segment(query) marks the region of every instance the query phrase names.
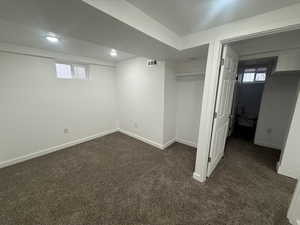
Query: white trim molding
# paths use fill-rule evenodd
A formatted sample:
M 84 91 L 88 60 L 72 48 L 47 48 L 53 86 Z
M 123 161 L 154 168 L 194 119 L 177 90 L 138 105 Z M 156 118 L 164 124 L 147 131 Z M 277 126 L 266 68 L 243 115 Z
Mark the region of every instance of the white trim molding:
M 55 146 L 32 153 L 22 156 L 12 159 L 6 161 L 0 162 L 0 169 L 6 167 L 19 163 L 35 158 L 45 155 L 61 150 L 80 144 L 86 142 L 105 136 L 116 132 L 118 131 L 117 129 L 113 129 L 108 131 L 99 133 L 94 135 L 82 138 L 75 140 L 59 145 Z
M 197 144 L 186 140 L 175 138 L 168 141 L 164 144 L 160 144 L 147 138 L 143 137 L 128 131 L 122 129 L 118 129 L 118 131 L 124 134 L 141 141 L 145 143 L 149 144 L 161 150 L 164 150 L 171 146 L 173 144 L 177 142 L 178 143 L 189 146 L 190 147 L 197 148 Z
M 197 144 L 186 140 L 175 138 L 168 141 L 165 144 L 161 144 L 144 137 L 140 136 L 136 134 L 122 129 L 118 129 L 118 131 L 124 134 L 136 139 L 153 146 L 161 150 L 164 150 L 171 146 L 173 144 L 177 142 L 178 143 L 189 146 L 190 147 L 197 148 Z
M 186 145 L 190 147 L 197 148 L 197 143 L 183 139 L 179 138 L 177 138 L 176 137 L 175 142 L 177 142 L 181 144 Z
M 288 166 L 284 165 L 281 163 L 282 164 L 278 165 L 278 172 L 277 170 L 278 174 L 279 174 L 290 177 L 295 179 L 299 179 L 299 175 L 297 170 L 293 169 L 298 167 L 298 165 L 294 165 L 292 164 Z
M 202 183 L 206 181 L 206 179 L 202 179 L 204 178 L 195 172 L 193 174 L 193 178 L 198 181 Z
M 175 139 L 173 139 L 167 142 L 163 145 L 163 149 L 166 149 L 167 148 L 176 142 L 178 141 Z
M 161 150 L 163 150 L 164 149 L 164 145 L 161 144 L 144 137 L 140 136 L 136 134 L 122 129 L 118 129 L 118 131 L 126 135 L 136 139 L 153 146 Z
M 258 139 L 257 138 L 254 142 L 254 144 L 260 146 L 275 149 L 273 150 L 277 150 L 281 151 L 282 147 L 280 143 L 269 142 L 264 140 Z

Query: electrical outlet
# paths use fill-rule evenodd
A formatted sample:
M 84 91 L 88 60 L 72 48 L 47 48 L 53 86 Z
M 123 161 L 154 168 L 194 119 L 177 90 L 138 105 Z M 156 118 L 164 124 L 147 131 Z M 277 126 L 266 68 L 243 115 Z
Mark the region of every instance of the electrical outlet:
M 67 128 L 64 129 L 64 134 L 68 134 L 69 133 L 69 129 Z
M 134 122 L 134 128 L 138 129 L 136 128 L 138 128 L 138 123 L 136 122 Z

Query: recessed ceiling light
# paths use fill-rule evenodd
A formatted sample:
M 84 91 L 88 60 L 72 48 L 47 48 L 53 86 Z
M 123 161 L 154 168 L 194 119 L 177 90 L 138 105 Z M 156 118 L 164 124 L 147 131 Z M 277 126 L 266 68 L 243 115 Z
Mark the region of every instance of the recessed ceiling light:
M 59 40 L 57 37 L 53 36 L 46 36 L 46 38 L 49 42 L 53 43 L 57 43 Z
M 112 57 L 116 57 L 118 55 L 117 50 L 113 49 L 111 49 L 110 54 Z

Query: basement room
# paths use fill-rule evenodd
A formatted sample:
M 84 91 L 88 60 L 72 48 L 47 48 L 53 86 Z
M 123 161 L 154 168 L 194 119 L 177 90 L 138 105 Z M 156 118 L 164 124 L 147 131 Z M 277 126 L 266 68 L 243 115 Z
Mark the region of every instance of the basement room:
M 0 225 L 121 225 L 180 225 L 235 225 L 300 225 L 300 135 L 300 0 L 184 0 L 112 0 L 24 0 L 0 0 Z

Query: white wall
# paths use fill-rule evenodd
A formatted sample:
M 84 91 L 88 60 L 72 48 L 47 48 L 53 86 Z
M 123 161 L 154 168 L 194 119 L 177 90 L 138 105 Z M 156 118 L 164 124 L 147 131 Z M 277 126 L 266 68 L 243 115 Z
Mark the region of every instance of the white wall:
M 204 80 L 204 73 L 206 65 L 206 58 L 200 58 L 200 59 L 181 62 L 176 63 L 175 69 L 177 74 L 196 74 L 192 76 L 188 75 L 177 77 L 177 98 L 176 121 L 176 141 L 195 147 L 197 146 L 199 129 L 201 111 L 202 99 Z
M 146 66 L 147 59 L 143 58 L 136 58 L 131 60 L 123 61 L 117 65 L 117 81 L 119 114 L 119 124 L 120 130 L 132 136 L 155 146 L 163 149 L 176 140 L 189 145 L 196 146 L 197 143 L 201 106 L 203 83 L 204 77 L 199 75 L 197 78 L 188 76 L 180 79 L 175 78 L 177 73 L 189 73 L 197 71 L 203 71 L 203 66 L 206 59 L 190 62 L 177 63 L 167 62 L 159 62 L 158 66 L 150 67 Z
M 177 93 L 176 128 L 176 138 L 179 142 L 183 143 L 188 144 L 195 147 L 197 146 L 200 120 L 202 99 L 204 81 L 204 77 L 191 77 L 181 78 L 177 79 Z
M 260 110 L 257 126 L 255 138 L 255 144 L 282 150 L 284 146 L 284 139 L 288 131 L 289 123 L 289 117 L 293 112 L 295 105 L 296 98 L 297 94 L 297 87 L 299 80 L 300 76 L 292 74 L 286 74 L 274 74 L 269 77 L 266 81 L 262 100 Z
M 298 181 L 298 184 L 294 193 L 294 195 L 289 209 L 288 214 L 289 221 L 290 221 L 292 225 L 299 225 L 300 223 L 300 184 Z
M 116 129 L 115 75 L 114 68 L 96 66 L 90 65 L 90 80 L 64 80 L 56 78 L 54 61 L 50 59 L 5 53 L 0 53 L 0 101 L 1 105 L 0 116 L 1 131 L 0 140 L 0 166 L 5 166 L 22 159 L 26 156 L 28 158 L 35 155 L 44 150 L 50 151 L 83 138 L 100 135 L 104 133 L 111 132 Z M 64 133 L 65 128 L 69 129 L 69 133 Z
M 147 59 L 143 58 L 137 58 L 124 61 L 117 65 L 117 85 L 118 95 L 119 115 L 118 113 L 119 121 L 119 126 L 122 131 L 141 139 L 149 143 L 161 148 L 163 144 L 163 132 L 164 100 L 165 64 L 164 62 L 158 62 L 158 65 L 153 67 L 147 67 Z
M 292 50 L 284 52 L 282 52 L 279 54 L 277 66 L 276 71 L 299 71 L 300 69 L 300 51 L 299 49 L 297 50 Z
M 197 59 L 193 60 L 190 60 L 178 62 L 175 65 L 175 69 L 176 73 L 181 74 L 199 74 L 204 75 L 205 73 L 207 58 L 205 57 Z
M 164 95 L 164 145 L 167 145 L 175 141 L 176 135 L 176 100 L 177 96 L 176 83 L 176 76 L 174 68 L 174 64 L 169 62 L 166 62 L 165 67 L 165 81 L 164 88 L 165 86 Z
M 300 131 L 300 81 L 298 84 L 297 97 L 296 104 L 294 112 L 292 116 L 292 120 L 286 141 L 284 144 L 284 148 L 283 151 L 279 165 L 278 172 L 281 174 L 292 177 L 298 179 L 299 179 L 300 173 L 300 147 L 299 149 L 300 143 L 299 135 Z

